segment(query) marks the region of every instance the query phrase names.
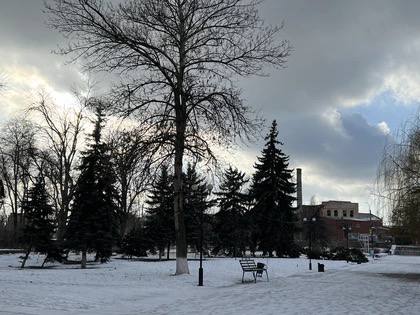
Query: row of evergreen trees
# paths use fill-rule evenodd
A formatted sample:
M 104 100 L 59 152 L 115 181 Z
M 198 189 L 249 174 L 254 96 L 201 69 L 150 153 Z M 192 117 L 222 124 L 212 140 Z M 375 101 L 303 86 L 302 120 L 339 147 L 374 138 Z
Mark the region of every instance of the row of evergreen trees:
M 199 248 L 201 228 L 205 237 L 205 244 L 215 252 L 235 256 L 241 255 L 247 248 L 252 251 L 260 250 L 271 256 L 275 253 L 279 256 L 295 256 L 296 252 L 293 240 L 296 220 L 293 206 L 295 186 L 292 180 L 292 172 L 288 164 L 288 157 L 281 151 L 276 122 L 274 120 L 261 156 L 255 166 L 255 172 L 250 181 L 243 172 L 231 167 L 225 171 L 218 190 L 211 196 L 211 188 L 203 177 L 198 174 L 194 166 L 189 164 L 185 172 L 183 192 L 184 197 L 187 240 L 190 246 Z M 116 201 L 115 178 L 109 148 L 101 139 L 103 120 L 102 112 L 98 108 L 95 126 L 88 149 L 84 152 L 79 168 L 80 173 L 63 244 L 58 244 L 53 241 L 55 226 L 52 207 L 49 203 L 44 180 L 41 173 L 23 206 L 26 214 L 26 224 L 23 237 L 28 250 L 23 266 L 31 250 L 47 254 L 47 259 L 62 259 L 62 252 L 75 251 L 82 253 L 82 268 L 86 268 L 86 256 L 88 252 L 95 252 L 97 260 L 106 261 L 110 256 L 118 236 L 118 215 Z M 148 251 L 163 253 L 165 249 L 168 254 L 170 246 L 174 244 L 173 188 L 171 175 L 166 167 L 162 167 L 160 174 L 148 193 L 147 200 L 147 213 L 119 245 L 129 255 L 143 256 Z
M 186 221 L 188 240 L 189 246 L 197 246 L 202 222 L 207 246 L 211 246 L 214 253 L 222 253 L 234 256 L 242 255 L 246 249 L 253 251 L 259 250 L 271 257 L 275 252 L 278 256 L 294 256 L 298 254 L 294 243 L 293 236 L 296 229 L 296 219 L 293 206 L 295 189 L 295 185 L 292 180 L 292 171 L 289 167 L 288 158 L 280 149 L 281 144 L 277 139 L 277 125 L 274 121 L 269 134 L 266 138 L 266 144 L 255 166 L 256 171 L 248 188 L 249 180 L 244 173 L 235 168 L 229 167 L 224 173 L 218 191 L 214 193 L 215 198 L 210 200 L 208 185 L 205 180 L 197 174 L 195 168 L 189 165 L 184 176 L 184 194 Z M 143 237 L 145 249 L 162 251 L 165 247 L 169 248 L 174 241 L 174 228 L 172 208 L 173 200 L 172 180 L 166 168 L 162 168 L 161 174 L 149 194 L 148 203 L 148 213 L 145 219 L 143 233 L 135 232 Z M 216 213 L 213 215 L 208 212 L 215 208 Z

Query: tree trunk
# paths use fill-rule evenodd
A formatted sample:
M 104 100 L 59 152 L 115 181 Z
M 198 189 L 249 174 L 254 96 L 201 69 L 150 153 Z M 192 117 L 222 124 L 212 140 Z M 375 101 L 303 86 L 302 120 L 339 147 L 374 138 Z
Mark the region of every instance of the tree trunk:
M 86 250 L 83 250 L 82 253 L 81 265 L 81 269 L 86 269 L 87 259 L 87 255 Z
M 167 249 L 167 260 L 171 259 L 170 258 L 170 248 L 171 244 L 172 243 L 168 242 Z
M 57 239 L 60 243 L 62 242 L 64 238 L 64 234 L 67 220 L 67 214 L 65 209 L 60 209 L 58 215 L 57 237 Z
M 27 251 L 21 265 L 22 270 L 23 269 L 25 265 L 31 251 L 31 246 L 30 246 Z
M 186 232 L 184 216 L 183 180 L 182 176 L 185 129 L 185 123 L 181 117 L 177 121 L 177 132 L 175 144 L 175 152 L 174 175 L 175 175 L 174 182 L 174 211 L 176 242 L 176 275 L 185 274 L 189 274 L 189 271 L 187 257 L 187 251 Z

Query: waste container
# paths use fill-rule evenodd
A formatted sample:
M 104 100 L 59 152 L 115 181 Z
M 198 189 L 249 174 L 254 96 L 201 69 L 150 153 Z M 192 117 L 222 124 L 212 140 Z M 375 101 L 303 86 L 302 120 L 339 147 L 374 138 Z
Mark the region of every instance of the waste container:
M 324 272 L 324 266 L 325 268 L 324 264 L 318 263 L 318 272 Z

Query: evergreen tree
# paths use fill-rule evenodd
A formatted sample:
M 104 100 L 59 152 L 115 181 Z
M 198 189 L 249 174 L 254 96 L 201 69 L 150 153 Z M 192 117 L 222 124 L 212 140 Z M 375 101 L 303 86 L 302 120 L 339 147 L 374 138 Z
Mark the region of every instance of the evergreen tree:
M 265 139 L 267 141 L 262 152 L 262 156 L 258 157 L 258 161 L 254 166 L 256 170 L 252 180 L 251 194 L 254 204 L 252 211 L 252 218 L 256 227 L 254 236 L 258 243 L 259 249 L 272 256 L 274 250 L 278 256 L 296 256 L 296 248 L 293 237 L 296 229 L 296 223 L 297 219 L 292 204 L 295 199 L 294 196 L 296 190 L 295 185 L 292 181 L 292 170 L 288 168 L 289 164 L 289 157 L 283 153 L 279 147 L 282 143 L 277 140 L 278 134 L 276 121 L 273 121 L 272 126 L 269 133 Z
M 48 196 L 42 176 L 38 176 L 34 185 L 28 192 L 28 195 L 22 203 L 22 209 L 25 214 L 25 225 L 23 231 L 23 241 L 27 246 L 27 251 L 22 263 L 21 268 L 23 268 L 29 255 L 32 250 L 42 254 L 47 254 L 42 267 L 49 257 L 57 258 L 57 251 L 53 240 L 52 240 L 55 228 L 53 218 L 54 210 L 48 200 Z
M 103 115 L 101 110 L 98 106 L 97 111 L 97 118 L 92 136 L 93 143 L 90 144 L 88 149 L 83 154 L 80 169 L 80 175 L 77 182 L 73 206 L 66 233 L 66 243 L 68 248 L 82 252 L 82 258 L 81 267 L 86 269 L 86 256 L 87 252 L 96 252 L 96 259 L 102 262 L 106 261 L 112 254 L 112 246 L 116 231 L 116 210 L 117 208 L 115 199 L 116 193 L 115 186 L 115 176 L 110 157 L 108 146 L 101 141 L 101 135 L 103 119 Z
M 147 257 L 147 250 L 150 245 L 149 245 L 145 235 L 145 229 L 141 226 L 135 226 L 132 230 L 127 233 L 122 240 L 121 249 L 123 253 L 131 258 L 134 256 L 139 257 Z
M 211 218 L 206 212 L 210 207 L 214 205 L 214 201 L 208 200 L 212 187 L 206 182 L 205 178 L 198 175 L 194 167 L 189 163 L 187 166 L 187 170 L 184 176 L 184 184 L 183 189 L 185 209 L 185 219 L 187 235 L 187 243 L 198 249 L 200 244 L 201 228 L 202 225 L 204 235 L 209 235 Z
M 245 178 L 245 174 L 236 169 L 229 167 L 225 172 L 219 188 L 220 191 L 216 193 L 218 202 L 219 210 L 215 215 L 215 223 L 214 227 L 215 239 L 215 252 L 222 250 L 226 250 L 235 257 L 241 252 L 244 252 L 247 241 L 248 228 L 246 222 L 246 208 L 248 196 L 243 191 L 243 186 L 249 181 Z
M 148 206 L 146 219 L 145 222 L 145 232 L 148 240 L 152 245 L 152 250 L 156 249 L 159 251 L 160 257 L 165 248 L 167 248 L 167 257 L 169 260 L 169 252 L 171 244 L 174 242 L 175 237 L 173 207 L 173 189 L 172 180 L 168 173 L 167 167 L 162 167 L 161 173 L 155 184 L 153 185 L 147 201 Z

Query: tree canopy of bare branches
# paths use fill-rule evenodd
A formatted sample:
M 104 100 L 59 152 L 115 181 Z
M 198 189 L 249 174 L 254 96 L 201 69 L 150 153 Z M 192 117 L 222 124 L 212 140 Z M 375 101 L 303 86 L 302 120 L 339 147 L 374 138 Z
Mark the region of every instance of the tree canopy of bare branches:
M 404 125 L 396 136 L 396 141 L 391 143 L 386 146 L 378 171 L 377 184 L 377 196 L 378 206 L 386 211 L 392 224 L 398 228 L 412 242 L 416 243 L 420 242 L 420 117 L 418 114 L 415 118 L 409 121 Z
M 24 118 L 11 118 L 4 126 L 1 131 L 0 142 L 0 167 L 1 177 L 6 188 L 7 204 L 13 216 L 13 222 L 15 242 L 17 241 L 16 237 L 18 222 L 18 216 L 19 210 L 24 199 L 27 195 L 29 185 L 33 179 L 35 148 L 35 128 L 33 124 Z M 21 220 L 23 215 L 21 211 Z
M 56 0 L 47 7 L 50 25 L 69 39 L 70 45 L 61 51 L 76 59 L 83 57 L 89 70 L 115 71 L 121 74 L 122 83 L 114 89 L 113 111 L 122 115 L 136 117 L 144 127 L 150 143 L 158 143 L 173 160 L 174 170 L 174 208 L 177 256 L 176 274 L 188 273 L 186 236 L 184 218 L 182 171 L 184 154 L 188 154 L 199 160 L 206 158 L 214 161 L 215 157 L 211 148 L 212 143 L 226 145 L 237 137 L 247 137 L 253 132 L 255 125 L 249 109 L 242 100 L 240 91 L 235 84 L 236 78 L 263 74 L 264 66 L 283 67 L 290 52 L 289 41 L 279 39 L 280 27 L 266 26 L 258 13 L 259 0 L 127 0 L 116 6 L 105 0 Z
M 70 204 L 73 197 L 75 181 L 74 175 L 79 151 L 78 148 L 83 129 L 84 107 L 83 100 L 78 108 L 62 110 L 58 108 L 56 104 L 49 103 L 45 96 L 41 96 L 38 102 L 32 105 L 29 109 L 30 112 L 40 114 L 39 130 L 43 141 L 43 149 L 38 150 L 38 155 L 43 174 L 50 182 L 52 189 L 52 198 L 56 212 L 57 226 L 57 239 L 61 241 L 64 235 L 65 228 L 70 209 Z
M 150 164 L 143 139 L 142 135 L 136 128 L 130 131 L 124 130 L 117 130 L 112 133 L 108 142 L 111 152 L 112 160 L 115 170 L 117 182 L 117 188 L 120 192 L 116 195 L 119 209 L 120 225 L 120 239 L 124 236 L 127 231 L 127 222 L 129 215 L 133 213 L 133 208 L 140 195 L 147 189 L 151 179 Z

